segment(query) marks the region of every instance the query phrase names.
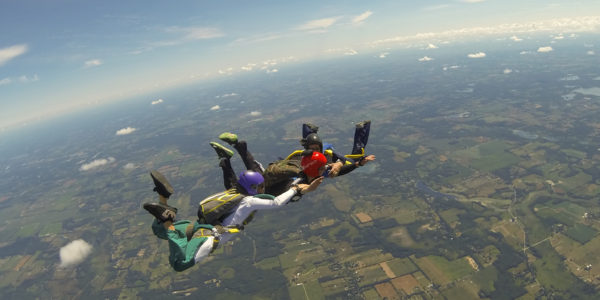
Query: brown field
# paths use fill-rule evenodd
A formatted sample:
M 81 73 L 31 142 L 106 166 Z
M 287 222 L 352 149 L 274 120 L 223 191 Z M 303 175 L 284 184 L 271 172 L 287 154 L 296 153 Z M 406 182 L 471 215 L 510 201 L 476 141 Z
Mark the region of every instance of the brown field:
M 354 215 L 359 219 L 359 220 L 361 223 L 365 223 L 373 221 L 372 220 L 372 219 L 368 214 L 364 213 L 358 213 Z
M 375 288 L 380 296 L 385 299 L 390 299 L 388 300 L 397 299 L 401 299 L 400 295 L 397 294 L 393 286 L 388 282 L 384 283 L 375 285 Z
M 396 278 L 390 281 L 397 290 L 402 290 L 408 295 L 412 294 L 414 288 L 419 287 L 419 283 L 417 281 L 411 274 L 409 274 Z
M 387 262 L 383 262 L 379 264 L 383 270 L 390 279 L 393 278 L 397 277 L 387 264 Z
M 31 255 L 27 255 L 20 259 L 20 260 L 14 268 L 14 271 L 18 271 L 28 262 L 31 257 Z

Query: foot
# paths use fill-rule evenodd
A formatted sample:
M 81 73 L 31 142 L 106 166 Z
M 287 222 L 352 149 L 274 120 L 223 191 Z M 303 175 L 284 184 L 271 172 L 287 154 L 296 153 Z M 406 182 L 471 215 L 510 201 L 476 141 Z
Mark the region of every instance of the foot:
M 219 158 L 231 158 L 234 154 L 235 153 L 231 150 L 222 145 L 215 142 L 210 142 L 211 147 L 215 150 Z
M 155 191 L 160 195 L 166 198 L 169 198 L 170 196 L 174 191 L 172 187 L 165 177 L 159 172 L 155 170 L 154 170 L 150 172 L 150 174 L 154 182 L 155 187 L 154 190 Z
M 366 125 L 371 123 L 371 121 L 370 120 L 367 120 L 360 122 L 356 124 L 356 128 L 362 128 L 366 126 Z
M 219 134 L 219 139 L 231 145 L 233 145 L 237 143 L 238 139 L 236 134 L 228 132 L 225 132 L 220 135 Z
M 319 128 L 319 127 L 311 123 L 304 123 L 304 125 L 310 129 L 312 133 L 317 133 Z
M 174 221 L 177 212 L 177 208 L 169 206 L 164 204 L 158 203 L 145 203 L 142 207 L 146 210 L 151 214 L 158 220 L 161 222 Z

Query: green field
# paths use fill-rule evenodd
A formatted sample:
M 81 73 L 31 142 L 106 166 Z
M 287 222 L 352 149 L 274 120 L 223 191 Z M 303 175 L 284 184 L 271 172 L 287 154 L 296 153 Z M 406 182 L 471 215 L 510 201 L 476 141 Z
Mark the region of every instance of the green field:
M 399 277 L 403 275 L 412 273 L 418 270 L 418 268 L 414 265 L 410 259 L 406 258 L 397 258 L 387 262 L 387 264 L 397 277 Z
M 582 244 L 584 244 L 588 242 L 596 236 L 598 232 L 597 230 L 588 226 L 584 225 L 580 223 L 577 223 L 570 227 L 565 231 L 565 234 L 574 240 Z

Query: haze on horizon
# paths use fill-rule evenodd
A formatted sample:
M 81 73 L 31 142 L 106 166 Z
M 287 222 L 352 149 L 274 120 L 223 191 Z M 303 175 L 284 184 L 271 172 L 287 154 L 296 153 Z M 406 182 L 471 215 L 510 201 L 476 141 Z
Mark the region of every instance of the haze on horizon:
M 0 50 L 0 132 L 20 127 L 27 123 L 129 97 L 146 94 L 211 78 L 225 77 L 245 72 L 259 72 L 274 75 L 288 64 L 322 58 L 374 53 L 384 60 L 394 48 L 405 47 L 436 49 L 458 39 L 498 34 L 516 43 L 537 33 L 548 33 L 548 40 L 578 32 L 600 33 L 600 2 L 592 0 L 568 1 L 527 1 L 469 0 L 412 2 L 408 1 L 380 1 L 376 3 L 357 1 L 303 1 L 299 2 L 263 1 L 240 1 L 218 2 L 180 1 L 175 5 L 171 3 L 139 1 L 25 1 L 4 2 L 0 4 L 0 25 L 4 30 Z M 480 49 L 473 49 L 473 57 L 485 58 Z M 540 49 L 548 50 L 548 44 L 540 44 Z M 426 54 L 419 61 L 432 60 Z

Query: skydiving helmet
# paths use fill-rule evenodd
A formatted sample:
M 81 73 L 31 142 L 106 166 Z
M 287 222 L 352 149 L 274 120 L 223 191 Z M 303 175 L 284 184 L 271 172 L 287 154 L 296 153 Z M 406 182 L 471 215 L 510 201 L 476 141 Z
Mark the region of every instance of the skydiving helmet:
M 238 184 L 245 189 L 248 195 L 255 195 L 259 192 L 257 190 L 259 185 L 263 183 L 264 182 L 264 178 L 260 173 L 252 171 L 245 171 L 239 176 L 238 180 Z
M 308 176 L 313 177 L 318 177 L 322 174 L 319 171 L 319 169 L 327 164 L 327 159 L 324 154 L 319 152 L 315 151 L 311 154 L 313 155 L 303 157 L 301 161 L 301 165 L 304 173 Z
M 305 149 L 309 149 L 309 146 L 312 145 L 318 145 L 319 147 L 319 151 L 323 151 L 323 144 L 321 138 L 315 133 L 310 133 L 305 138 L 301 140 L 301 144 Z

